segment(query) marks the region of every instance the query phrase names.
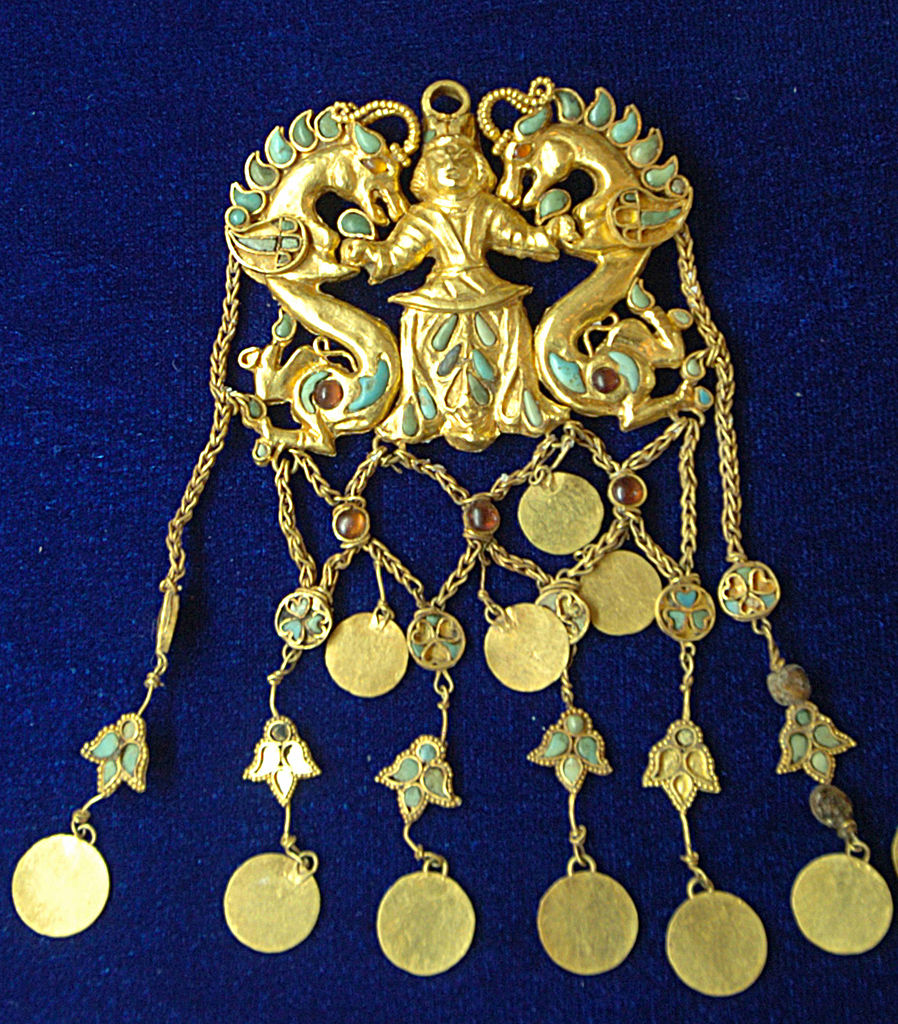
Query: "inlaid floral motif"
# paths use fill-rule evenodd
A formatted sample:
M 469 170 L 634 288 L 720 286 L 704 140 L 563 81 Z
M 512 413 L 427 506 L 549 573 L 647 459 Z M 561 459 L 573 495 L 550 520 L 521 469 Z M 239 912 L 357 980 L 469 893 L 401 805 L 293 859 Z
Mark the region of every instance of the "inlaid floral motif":
M 643 777 L 643 787 L 662 787 L 677 811 L 683 813 L 689 808 L 698 792 L 715 793 L 720 792 L 720 785 L 716 775 L 712 756 L 703 741 L 701 730 L 690 720 L 678 719 L 670 725 L 663 739 L 656 743 L 649 752 L 647 767 Z
M 538 747 L 528 754 L 528 759 L 534 763 L 553 768 L 559 781 L 571 793 L 578 793 L 588 773 L 607 775 L 613 770 L 605 755 L 605 747 L 603 737 L 593 726 L 589 715 L 581 709 L 572 707 L 565 710 L 555 723 L 546 730 Z
M 776 771 L 780 774 L 802 770 L 818 783 L 827 784 L 831 782 L 835 771 L 837 755 L 848 750 L 856 745 L 855 741 L 837 728 L 829 717 L 822 714 L 812 702 L 806 701 L 790 705 L 786 710 L 786 720 L 779 736 L 781 755 Z
M 244 779 L 256 782 L 266 782 L 275 798 L 283 807 L 288 804 L 299 780 L 311 778 L 320 774 L 320 770 L 314 761 L 308 746 L 299 736 L 295 724 L 286 716 L 277 716 L 268 720 L 265 725 L 262 738 L 256 745 L 252 761 L 243 774 Z
M 460 805 L 461 799 L 454 794 L 452 786 L 452 770 L 446 760 L 446 747 L 443 741 L 431 735 L 422 735 L 396 757 L 394 761 L 377 774 L 376 780 L 396 792 L 398 807 L 404 821 L 409 825 L 421 816 L 429 802 L 445 807 L 455 807 Z
M 82 756 L 97 765 L 98 795 L 108 796 L 123 782 L 137 792 L 144 792 L 149 755 L 146 739 L 145 721 L 138 715 L 130 712 L 113 724 L 105 727 L 81 749 Z

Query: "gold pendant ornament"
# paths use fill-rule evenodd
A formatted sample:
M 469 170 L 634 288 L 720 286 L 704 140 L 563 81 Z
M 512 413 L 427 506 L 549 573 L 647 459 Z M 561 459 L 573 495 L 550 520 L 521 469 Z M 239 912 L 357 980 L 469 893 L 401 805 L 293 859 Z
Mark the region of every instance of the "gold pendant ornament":
M 304 657 L 322 659 L 336 686 L 355 697 L 405 705 L 423 672 L 436 707 L 433 721 L 381 755 L 376 780 L 394 795 L 406 844 L 419 868 L 389 884 L 376 912 L 376 936 L 386 960 L 410 975 L 428 977 L 453 969 L 471 949 L 476 926 L 474 902 L 449 872 L 447 858 L 415 841 L 410 831 L 431 805 L 436 815 L 460 807 L 449 724 L 456 684 L 475 686 L 484 671 L 451 604 L 465 586 L 475 590 L 487 625 L 481 657 L 500 684 L 525 696 L 558 685 L 558 714 L 517 753 L 544 770 L 530 784 L 561 787 L 566 805 L 567 867 L 538 900 L 535 930 L 520 943 L 540 943 L 552 965 L 581 977 L 612 971 L 630 955 L 640 926 L 637 904 L 622 883 L 600 869 L 576 810 L 579 791 L 610 776 L 616 740 L 606 741 L 586 697 L 599 704 L 588 649 L 656 627 L 676 645 L 669 676 L 678 696 L 662 736 L 646 737 L 643 786 L 663 791 L 681 824 L 687 896 L 667 924 L 666 953 L 674 974 L 699 993 L 723 998 L 745 990 L 762 974 L 767 956 L 767 931 L 745 898 L 716 888 L 700 861 L 688 819 L 695 800 L 721 794 L 710 729 L 695 706 L 700 644 L 713 629 L 744 623 L 765 643 L 768 691 L 786 715 L 769 757 L 777 774 L 812 778 L 811 811 L 844 842 L 844 851 L 819 856 L 797 875 L 790 898 L 795 922 L 811 943 L 833 954 L 858 954 L 876 946 L 891 925 L 892 899 L 860 839 L 848 796 L 831 784 L 839 757 L 856 745 L 812 700 L 808 675 L 782 655 L 769 620 L 782 594 L 774 570 L 747 554 L 743 541 L 732 358 L 700 288 L 688 219 L 693 188 L 634 106 L 619 107 L 604 86 L 584 94 L 540 76 L 526 89 L 497 87 L 474 104 L 464 85 L 443 79 L 424 90 L 419 113 L 398 100 L 333 103 L 274 127 L 230 187 L 223 228 L 228 254 L 222 315 L 210 359 L 211 431 L 166 534 L 168 563 L 143 701 L 102 728 L 80 750 L 95 777 L 96 792 L 70 815 L 70 834 L 50 835 L 25 851 L 12 878 L 13 905 L 26 925 L 44 936 L 72 936 L 97 920 L 109 895 L 109 872 L 98 850 L 91 809 L 124 786 L 142 794 L 151 782 L 148 708 L 168 669 L 186 566 L 183 536 L 235 418 L 255 434 L 252 460 L 272 478 L 290 569 L 264 630 L 273 652 L 264 722 L 242 774 L 283 811 L 279 850 L 249 855 L 222 885 L 224 920 L 237 941 L 256 952 L 285 955 L 312 935 L 322 902 L 318 857 L 291 832 L 293 800 L 321 773 L 297 720 L 283 712 L 282 688 Z M 383 540 L 366 488 L 394 474 L 414 474 L 456 507 L 441 530 L 462 547 L 457 563 L 433 591 Z M 725 564 L 715 584 L 696 568 L 700 529 L 696 452 L 712 419 L 722 482 Z M 439 440 L 465 453 L 481 452 L 508 433 L 531 439 L 528 460 L 501 473 L 486 490 L 470 489 L 422 446 Z M 525 269 L 566 256 L 585 264 L 585 278 L 531 322 L 524 301 L 531 287 L 502 278 L 489 261 L 492 253 L 517 258 Z M 401 307 L 398 337 L 381 317 L 333 295 L 331 285 L 364 274 L 374 287 L 427 261 L 424 279 L 388 299 Z M 266 288 L 277 308 L 269 333 L 231 358 L 243 277 Z M 656 247 L 676 253 L 681 299 L 669 308 L 654 298 L 644 277 Z M 379 600 L 340 619 L 338 594 L 348 574 L 371 562 Z M 297 492 L 305 515 L 315 500 L 332 534 L 329 552 L 312 557 L 297 515 Z M 371 433 L 370 449 L 337 486 L 328 478 L 326 457 L 345 458 L 344 436 Z M 508 573 L 534 588 L 529 598 L 503 607 L 488 590 L 492 573 Z M 649 530 L 655 513 L 679 524 L 679 546 L 668 551 Z M 675 465 L 679 494 L 645 483 L 664 458 Z M 641 430 L 623 457 L 614 454 L 618 432 Z M 508 898 L 537 900 L 529 879 L 520 879 Z M 500 104 L 514 115 L 503 128 L 493 115 Z

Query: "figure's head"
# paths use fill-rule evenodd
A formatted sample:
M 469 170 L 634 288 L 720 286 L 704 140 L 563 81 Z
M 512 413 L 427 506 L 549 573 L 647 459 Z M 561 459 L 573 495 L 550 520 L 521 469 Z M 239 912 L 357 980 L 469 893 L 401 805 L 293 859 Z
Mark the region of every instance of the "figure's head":
M 415 170 L 411 184 L 412 191 L 420 199 L 446 198 L 451 199 L 460 199 L 481 191 L 490 191 L 495 187 L 496 179 L 484 156 L 473 141 L 463 136 L 444 136 L 429 143 L 425 148 Z

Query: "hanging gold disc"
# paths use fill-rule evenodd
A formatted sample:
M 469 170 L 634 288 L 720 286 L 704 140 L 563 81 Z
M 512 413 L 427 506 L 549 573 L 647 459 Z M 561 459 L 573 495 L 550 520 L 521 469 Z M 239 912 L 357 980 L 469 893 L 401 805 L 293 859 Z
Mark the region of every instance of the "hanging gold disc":
M 418 871 L 399 878 L 385 894 L 378 909 L 376 926 L 379 943 L 384 954 L 396 967 L 416 976 L 431 976 L 445 972 L 461 960 L 469 949 L 475 930 L 475 912 L 468 896 L 457 882 L 437 871 Z
M 861 859 L 841 853 L 834 853 L 814 859 L 800 871 L 792 887 L 791 906 L 799 929 L 809 941 L 828 952 L 843 955 L 859 954 L 876 947 L 888 930 L 892 919 L 893 905 L 889 887 L 876 869 Z
M 547 608 L 533 604 L 521 603 L 506 608 L 504 617 L 490 626 L 484 640 L 484 654 L 488 667 L 501 683 L 518 692 L 534 692 L 545 688 L 559 678 L 569 662 L 570 646 L 567 630 L 561 620 Z
M 392 690 L 404 676 L 408 661 L 408 649 L 404 633 L 392 619 L 383 621 L 373 612 L 364 612 L 353 615 L 339 623 L 331 634 L 325 649 L 325 663 L 332 678 L 338 686 L 356 696 L 366 698 L 378 697 Z
M 540 901 L 537 918 L 537 928 L 544 950 L 557 965 L 573 974 L 592 975 L 609 971 L 624 961 L 635 943 L 638 930 L 638 912 L 627 890 L 610 876 L 594 871 L 580 871 L 558 879 L 545 893 Z
M 300 868 L 295 860 L 281 853 L 264 853 L 248 859 L 235 870 L 228 883 L 223 899 L 224 913 L 228 927 L 236 939 L 253 950 L 264 953 L 280 953 L 295 947 L 308 937 L 317 922 L 320 909 L 320 892 L 313 874 Z
M 592 541 L 600 530 L 604 512 L 602 501 L 598 491 L 586 480 L 578 475 L 562 472 L 551 472 L 541 483 L 528 485 L 521 498 L 517 513 L 520 526 L 527 539 L 538 549 L 556 555 L 570 554 Z
M 898 831 L 897 829 L 893 839 L 891 850 L 892 864 L 897 875 L 898 873 Z
M 12 897 L 17 914 L 27 926 L 39 934 L 56 938 L 68 937 L 84 930 L 96 920 L 106 904 L 110 889 L 109 873 L 104 858 L 92 844 L 72 834 L 56 834 L 40 840 L 29 848 L 18 861 L 12 880 Z
M 662 587 L 659 575 L 646 559 L 631 551 L 618 550 L 607 553 L 595 568 L 581 578 L 580 591 L 589 607 L 593 626 L 601 632 L 610 635 L 625 635 L 639 632 L 655 621 L 655 604 Z
M 763 970 L 767 955 L 767 940 L 764 926 L 755 911 L 742 899 L 730 893 L 715 891 L 700 893 L 681 904 L 669 921 L 666 937 L 667 957 L 675 973 L 690 988 L 709 996 L 731 996 L 743 991 L 753 984 Z

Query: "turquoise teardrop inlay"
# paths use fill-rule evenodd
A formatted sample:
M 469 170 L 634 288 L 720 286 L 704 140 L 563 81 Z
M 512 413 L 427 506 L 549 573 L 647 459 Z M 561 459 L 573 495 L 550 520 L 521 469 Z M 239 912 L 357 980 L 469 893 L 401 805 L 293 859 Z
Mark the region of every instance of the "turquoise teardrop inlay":
M 563 189 L 551 189 L 544 194 L 540 200 L 538 206 L 538 213 L 540 217 L 544 219 L 552 215 L 560 212 L 566 209 L 570 202 L 570 195 Z
M 566 779 L 571 783 L 575 783 L 581 774 L 582 768 L 578 758 L 572 756 L 565 759 L 562 768 L 562 772 Z
M 412 758 L 406 757 L 401 762 L 397 770 L 392 777 L 396 782 L 409 782 L 416 778 L 420 770 L 419 763 Z
M 574 121 L 580 117 L 583 111 L 583 105 L 577 94 L 570 90 L 566 89 L 557 89 L 555 93 L 555 98 L 559 103 L 561 115 L 565 120 Z
M 381 141 L 379 137 L 357 122 L 354 125 L 354 136 L 360 147 L 365 153 L 370 155 L 378 152 L 381 148 Z
M 547 123 L 549 115 L 549 107 L 543 107 L 533 114 L 519 121 L 516 126 L 521 135 L 525 136 L 534 134 Z
M 441 376 L 445 376 L 452 372 L 459 358 L 461 346 L 456 344 L 442 359 L 437 368 L 437 375 Z
M 424 418 L 429 420 L 434 418 L 437 414 L 437 409 L 434 400 L 427 388 L 421 387 L 418 391 L 418 399 L 422 414 Z
M 797 763 L 804 757 L 807 752 L 809 744 L 807 737 L 801 733 L 792 733 L 789 738 L 789 744 L 792 756 L 792 763 Z
M 268 187 L 274 184 L 277 180 L 278 176 L 278 172 L 271 167 L 261 162 L 257 156 L 253 156 L 250 162 L 247 174 L 251 183 L 264 187 Z
M 293 148 L 287 141 L 284 136 L 281 128 L 277 128 L 271 134 L 266 142 L 266 152 L 270 159 L 275 165 L 282 166 L 288 164 L 295 154 Z
M 435 138 L 436 134 L 435 129 L 428 129 L 423 133 L 422 140 L 425 144 Z
M 612 126 L 609 133 L 611 138 L 614 142 L 622 145 L 631 141 L 635 136 L 638 130 L 638 120 L 635 111 L 631 110 L 626 117 Z
M 590 108 L 587 117 L 588 122 L 595 128 L 601 128 L 605 126 L 611 118 L 613 111 L 612 101 L 610 96 L 606 91 L 601 90 L 592 106 Z
M 829 774 L 830 770 L 830 761 L 826 754 L 821 751 L 815 751 L 811 758 L 811 763 L 818 773 L 825 776 Z
M 669 311 L 670 316 L 679 326 L 688 327 L 692 322 L 692 316 L 687 310 L 681 309 L 674 309 Z
M 323 113 L 319 118 L 317 124 L 318 131 L 322 137 L 329 140 L 337 137 L 340 133 L 340 127 L 329 110 Z
M 523 405 L 525 416 L 530 425 L 538 429 L 544 425 L 544 419 L 536 400 L 528 389 L 524 389 L 523 394 Z
M 481 352 L 475 349 L 472 354 L 472 360 L 476 371 L 480 377 L 487 381 L 493 381 L 495 374 L 493 367 Z
M 445 349 L 458 323 L 458 316 L 453 314 L 439 326 L 432 338 L 431 344 L 434 349 L 438 351 Z
M 645 172 L 645 179 L 648 185 L 654 188 L 662 188 L 676 172 L 676 162 L 672 159 L 664 165 L 660 167 L 651 168 Z
M 795 719 L 797 723 L 804 726 L 809 724 L 812 718 L 810 711 L 806 708 L 801 708 L 796 712 Z
M 437 754 L 436 748 L 430 743 L 423 743 L 418 750 L 418 754 L 422 760 L 426 762 L 434 759 Z
M 479 338 L 482 343 L 490 348 L 495 342 L 497 337 L 495 332 L 483 316 L 479 312 L 475 316 L 475 327 Z
M 231 200 L 234 204 L 242 207 L 246 209 L 251 213 L 257 212 L 262 206 L 264 201 L 262 196 L 258 193 L 254 192 L 249 192 L 242 189 L 236 183 L 231 186 Z
M 128 740 L 133 739 L 137 734 L 138 728 L 136 722 L 132 721 L 128 721 L 123 724 L 121 732 L 123 739 Z
M 107 732 L 91 751 L 93 756 L 101 758 L 107 758 L 113 755 L 119 749 L 119 740 L 117 736 L 114 732 Z
M 413 785 L 404 791 L 403 798 L 406 805 L 410 810 L 418 806 L 421 800 L 421 792 L 418 786 Z
M 551 737 L 545 751 L 544 756 L 549 757 L 555 757 L 565 753 L 569 750 L 570 742 L 568 736 L 561 732 L 554 732 Z
M 488 405 L 490 401 L 490 393 L 473 373 L 468 373 L 467 378 L 472 397 L 479 405 L 484 406 Z
M 658 155 L 660 151 L 660 140 L 658 136 L 654 134 L 649 136 L 645 139 L 635 143 L 630 147 L 629 154 L 632 161 L 637 164 L 642 165 L 651 163 Z
M 115 761 L 111 760 L 107 760 L 103 763 L 102 770 L 102 775 L 103 783 L 107 785 L 114 778 L 118 771 L 118 767 Z
M 140 749 L 138 745 L 134 743 L 127 743 L 123 749 L 121 757 L 121 764 L 124 771 L 129 775 L 133 776 L 140 756 Z
M 290 130 L 290 135 L 294 143 L 303 149 L 307 149 L 311 147 L 315 141 L 315 137 L 310 124 L 310 112 L 307 111 L 297 117 L 292 124 Z
M 418 431 L 418 421 L 417 414 L 413 405 L 409 402 L 404 409 L 402 419 L 402 430 L 405 435 L 411 437 Z
M 294 321 L 289 315 L 282 313 L 279 319 L 276 323 L 274 329 L 276 336 L 281 339 L 285 339 L 290 337 L 294 328 Z
M 712 401 L 712 395 L 706 388 L 698 388 L 696 392 L 696 396 L 700 404 L 704 406 L 709 406 Z M 766 604 L 766 596 L 764 599 Z
M 598 750 L 595 738 L 591 736 L 583 736 L 577 741 L 576 748 L 579 755 L 590 764 L 598 765 Z
M 300 388 L 300 401 L 303 408 L 310 414 L 314 414 L 315 408 L 312 402 L 312 393 L 318 382 L 328 377 L 327 371 L 318 371 L 309 375 L 303 382 Z
M 550 352 L 548 358 L 550 371 L 559 383 L 569 391 L 578 394 L 583 394 L 586 390 L 579 367 L 575 362 L 567 360 L 554 352 Z
M 631 391 L 635 392 L 639 385 L 640 375 L 638 366 L 631 356 L 615 351 L 609 351 L 609 356 L 616 365 L 621 375 L 625 380 Z
M 425 770 L 422 780 L 426 789 L 438 796 L 444 798 L 448 795 L 446 790 L 444 773 L 440 768 L 432 767 Z
M 258 418 L 262 416 L 264 410 L 259 401 L 253 398 L 247 404 L 247 409 L 250 416 L 254 418 Z
M 366 215 L 357 210 L 345 210 L 338 219 L 337 226 L 340 233 L 349 236 L 360 236 L 370 238 L 376 237 L 374 227 Z
M 651 301 L 638 280 L 632 284 L 629 294 L 629 300 L 632 305 L 639 309 L 646 309 L 651 305 Z
M 385 392 L 390 378 L 389 366 L 385 359 L 381 359 L 373 376 L 363 376 L 359 378 L 360 394 L 347 407 L 347 412 L 355 412 L 369 407 L 379 400 Z
M 813 733 L 815 741 L 821 746 L 829 748 L 834 748 L 839 746 L 840 742 L 835 736 L 828 725 L 824 723 L 819 725 L 815 728 Z
M 701 366 L 698 360 L 694 358 L 690 358 L 686 363 L 685 368 L 688 375 L 692 377 L 698 377 L 701 372 Z
M 578 714 L 570 714 L 565 721 L 565 728 L 572 734 L 579 734 L 583 729 L 585 724 L 582 716 Z

